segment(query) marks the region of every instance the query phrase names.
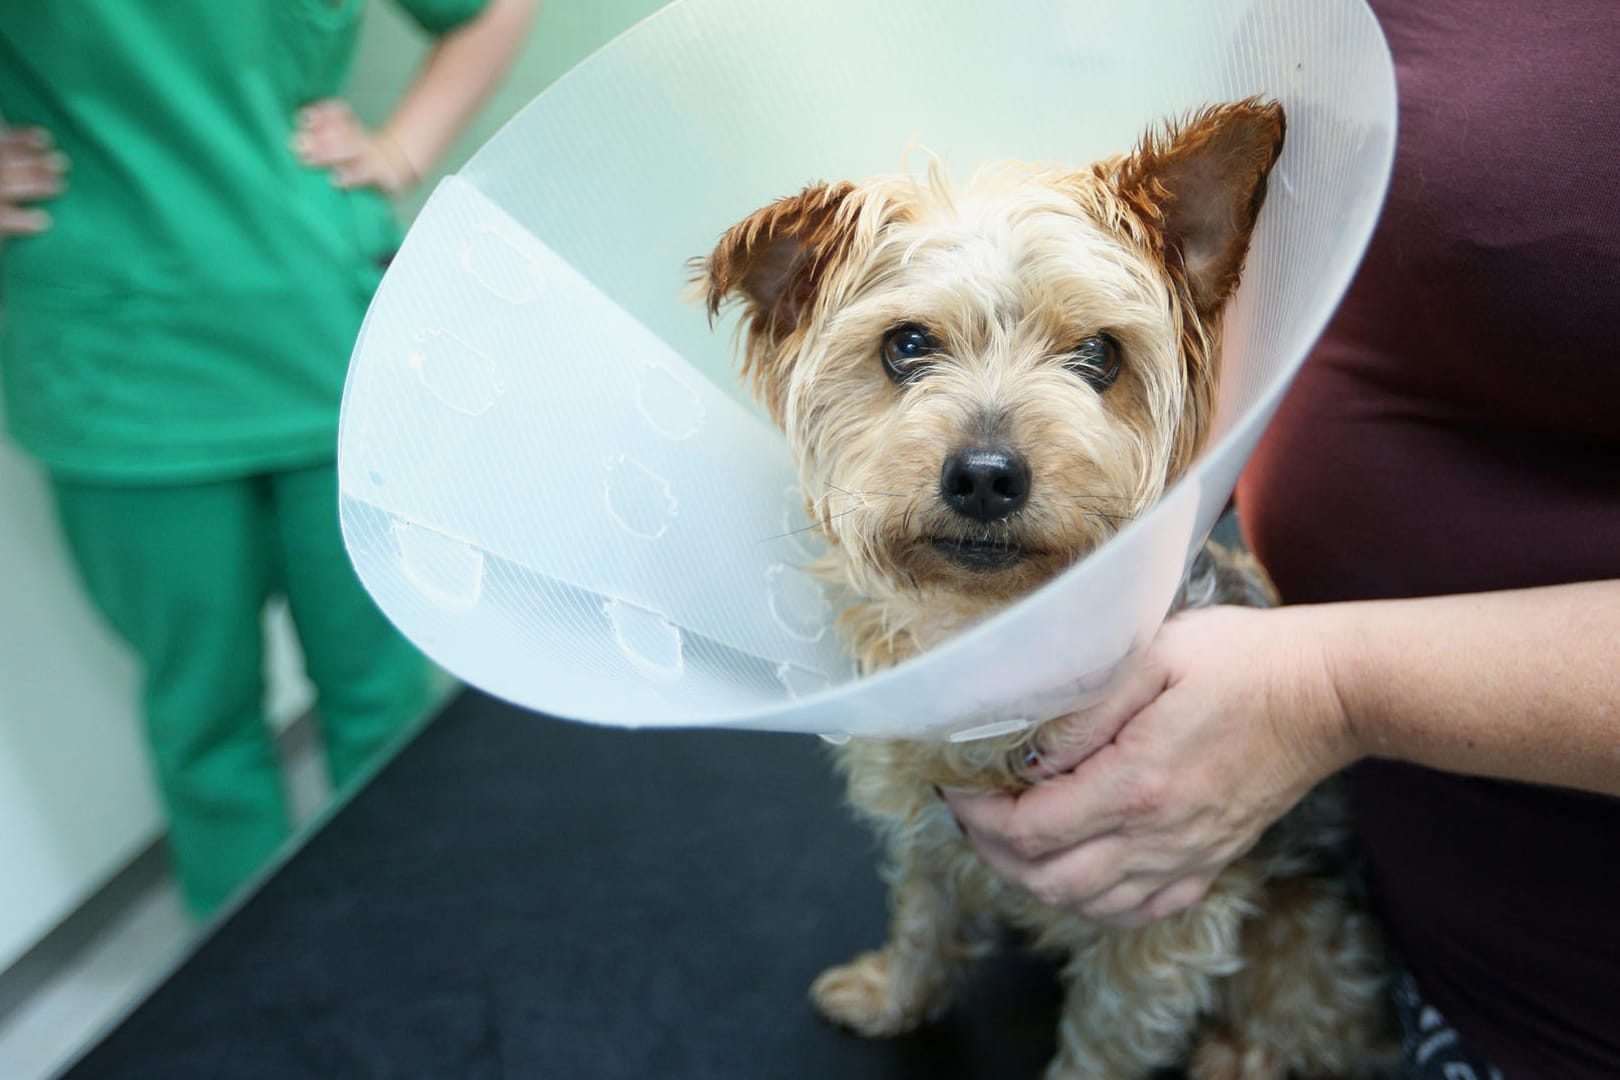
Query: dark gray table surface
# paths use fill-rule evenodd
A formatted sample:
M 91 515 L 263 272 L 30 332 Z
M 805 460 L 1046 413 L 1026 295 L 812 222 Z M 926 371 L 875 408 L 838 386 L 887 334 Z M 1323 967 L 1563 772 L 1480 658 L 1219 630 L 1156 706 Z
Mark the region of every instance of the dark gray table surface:
M 467 692 L 430 723 L 146 1001 L 68 1074 L 73 1079 L 244 1080 L 263 1078 L 844 1078 L 1018 1080 L 1037 1077 L 1052 1050 L 1058 996 L 1050 967 L 1009 948 L 978 971 L 958 1007 L 936 1025 L 904 1039 L 870 1043 L 829 1028 L 812 1013 L 804 991 L 818 971 L 882 940 L 886 915 L 873 840 L 847 814 L 821 742 L 811 737 L 709 732 L 619 732 L 561 723 Z

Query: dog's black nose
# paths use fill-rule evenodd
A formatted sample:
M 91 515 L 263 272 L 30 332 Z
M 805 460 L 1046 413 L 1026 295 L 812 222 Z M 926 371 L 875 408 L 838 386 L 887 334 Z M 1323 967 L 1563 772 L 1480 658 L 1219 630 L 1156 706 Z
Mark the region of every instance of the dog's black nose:
M 1009 517 L 1023 507 L 1027 501 L 1031 484 L 1031 470 L 1023 457 L 997 448 L 974 447 L 958 451 L 945 460 L 941 475 L 941 492 L 946 503 L 960 514 L 982 522 L 993 522 Z

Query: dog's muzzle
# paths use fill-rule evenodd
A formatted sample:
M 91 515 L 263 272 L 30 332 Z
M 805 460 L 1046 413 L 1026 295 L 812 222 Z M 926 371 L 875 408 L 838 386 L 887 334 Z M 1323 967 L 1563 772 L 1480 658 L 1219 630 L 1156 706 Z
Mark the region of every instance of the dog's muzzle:
M 934 551 L 956 565 L 973 571 L 990 572 L 1008 568 L 1026 558 L 1026 551 L 1001 531 L 984 528 L 1006 522 L 1024 508 L 1029 498 L 1032 474 L 1025 458 L 1001 446 L 981 445 L 963 448 L 946 457 L 940 473 L 940 498 L 964 527 L 960 534 L 930 538 Z

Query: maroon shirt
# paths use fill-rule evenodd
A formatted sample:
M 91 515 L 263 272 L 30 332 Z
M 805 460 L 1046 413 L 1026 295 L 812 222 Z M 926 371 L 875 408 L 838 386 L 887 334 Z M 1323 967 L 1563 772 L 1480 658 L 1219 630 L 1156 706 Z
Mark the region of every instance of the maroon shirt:
M 1620 577 L 1620 4 L 1613 0 L 1372 0 L 1396 59 L 1401 114 L 1395 173 L 1387 206 L 1359 276 L 1320 345 L 1305 366 L 1239 486 L 1239 504 L 1247 536 L 1289 603 L 1432 595 Z M 1573 1080 L 1620 1078 L 1620 800 L 1371 761 L 1353 772 L 1353 809 L 1371 858 L 1376 897 L 1398 952 L 1424 993 L 1475 1051 L 1515 1077 Z

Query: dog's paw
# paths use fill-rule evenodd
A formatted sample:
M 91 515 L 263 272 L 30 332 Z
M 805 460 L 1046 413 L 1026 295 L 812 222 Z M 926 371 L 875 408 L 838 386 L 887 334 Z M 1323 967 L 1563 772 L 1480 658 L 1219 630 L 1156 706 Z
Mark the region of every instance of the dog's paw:
M 1188 1066 L 1189 1080 L 1285 1080 L 1287 1070 L 1278 1055 L 1267 1047 L 1249 1045 L 1227 1033 L 1211 1033 L 1201 1039 Z
M 815 980 L 810 989 L 811 1000 L 822 1016 L 833 1023 L 866 1037 L 889 1037 L 915 1030 L 928 1016 L 924 1002 L 907 999 L 915 996 L 901 993 L 894 975 L 892 957 L 885 950 L 866 953 L 845 964 L 828 969 Z

